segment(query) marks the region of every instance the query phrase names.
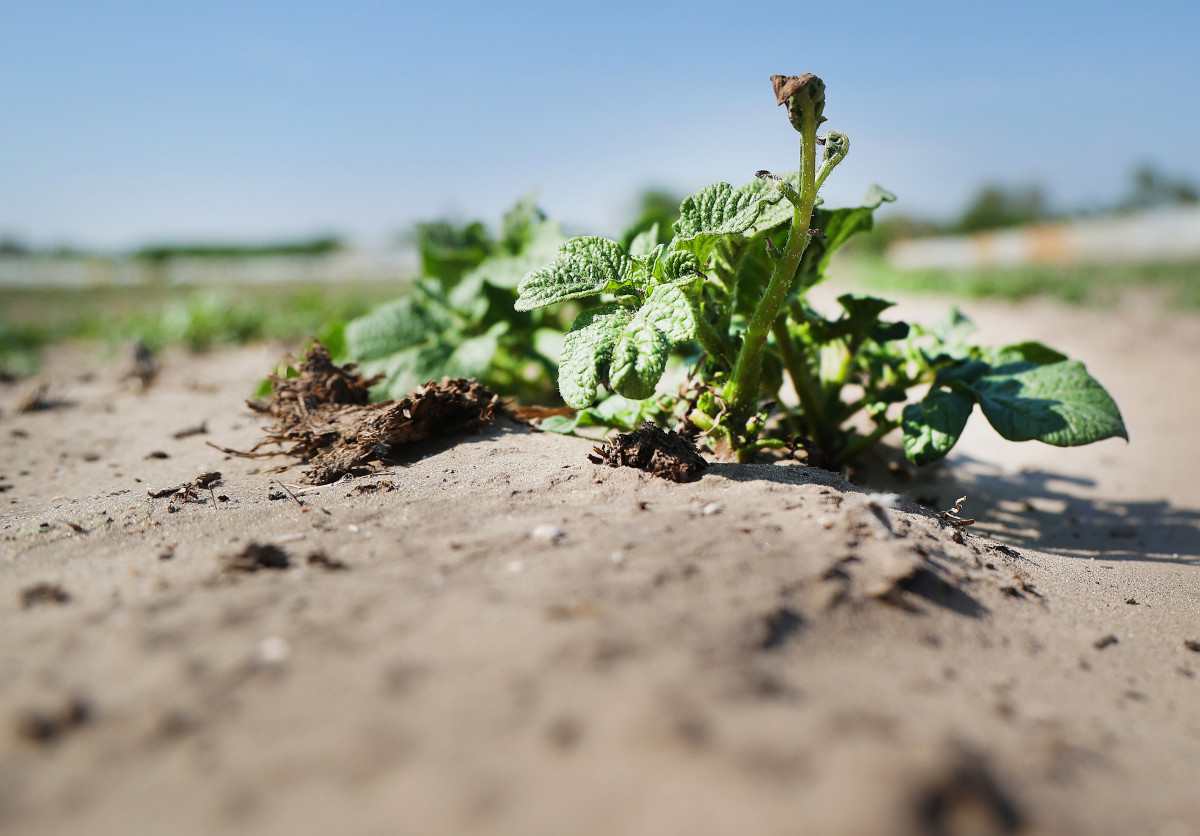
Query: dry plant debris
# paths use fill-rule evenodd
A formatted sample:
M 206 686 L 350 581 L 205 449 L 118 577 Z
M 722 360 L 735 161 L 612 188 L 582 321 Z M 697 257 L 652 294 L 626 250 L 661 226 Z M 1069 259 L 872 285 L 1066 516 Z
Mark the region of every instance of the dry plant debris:
M 193 436 L 207 433 L 207 420 L 196 425 L 184 428 L 172 434 L 172 438 L 176 440 L 181 440 Z
M 664 430 L 647 421 L 643 427 L 630 433 L 618 434 L 613 442 L 593 448 L 594 452 L 588 455 L 589 460 L 596 464 L 606 464 L 611 467 L 632 467 L 675 482 L 687 482 L 699 479 L 708 466 L 708 462 L 701 456 L 693 443 L 672 430 Z
M 963 518 L 961 515 L 962 508 L 968 497 L 964 496 L 955 500 L 953 508 L 941 513 L 940 518 L 956 527 L 965 527 L 975 524 L 975 518 Z
M 221 481 L 222 475 L 218 470 L 201 474 L 192 481 L 162 488 L 158 490 L 147 490 L 147 495 L 151 498 L 162 498 L 169 497 L 178 498 L 185 502 L 196 499 L 198 491 L 207 489 L 211 491 L 212 487 Z
M 317 567 L 329 571 L 342 571 L 350 569 L 349 564 L 338 559 L 330 557 L 327 553 L 321 550 L 317 550 L 309 554 L 306 560 L 306 565 Z
M 436 435 L 465 432 L 486 423 L 503 411 L 498 397 L 472 379 L 445 379 L 440 383 L 429 383 L 398 401 L 369 404 L 369 388 L 378 378 L 364 379 L 355 371 L 356 364 L 334 365 L 325 346 L 315 342 L 294 378 L 273 377 L 274 391 L 269 400 L 248 402 L 251 408 L 275 418 L 275 423 L 266 429 L 267 437 L 250 455 L 266 443 L 282 446 L 285 454 L 309 463 L 305 479 L 311 484 L 326 484 L 347 475 L 365 472 L 372 461 L 390 459 L 396 447 Z

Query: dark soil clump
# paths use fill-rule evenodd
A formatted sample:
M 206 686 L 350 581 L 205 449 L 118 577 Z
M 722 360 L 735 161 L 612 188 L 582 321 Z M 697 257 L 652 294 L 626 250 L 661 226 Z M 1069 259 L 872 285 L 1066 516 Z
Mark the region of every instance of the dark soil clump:
M 38 744 L 46 744 L 56 741 L 69 731 L 85 725 L 91 720 L 92 712 L 90 704 L 82 698 L 76 697 L 69 700 L 62 706 L 52 709 L 29 709 L 18 716 L 16 724 L 17 736 L 27 741 Z
M 649 422 L 641 428 L 630 433 L 619 434 L 612 443 L 593 448 L 595 452 L 587 457 L 595 464 L 606 464 L 612 467 L 630 467 L 646 471 L 658 477 L 678 482 L 687 482 L 699 479 L 708 466 L 708 462 L 702 457 L 693 443 L 672 430 L 663 430 Z
M 25 588 L 20 595 L 22 607 L 26 609 L 43 604 L 63 604 L 69 602 L 71 596 L 59 584 L 44 582 Z
M 388 461 L 398 446 L 434 436 L 469 431 L 491 420 L 503 410 L 498 397 L 472 379 L 445 379 L 440 383 L 429 383 L 401 400 L 369 404 L 369 387 L 379 378 L 363 379 L 355 370 L 356 364 L 334 365 L 326 347 L 317 342 L 310 350 L 296 378 L 273 377 L 274 391 L 270 400 L 250 402 L 251 408 L 274 417 L 275 423 L 266 430 L 268 437 L 264 443 L 286 446 L 284 453 L 301 459 L 310 465 L 304 479 L 313 484 L 327 484 L 345 475 L 366 472 L 371 461 Z
M 291 565 L 289 554 L 276 545 L 251 542 L 240 552 L 221 557 L 222 570 L 228 573 L 253 573 L 263 569 L 286 569 Z

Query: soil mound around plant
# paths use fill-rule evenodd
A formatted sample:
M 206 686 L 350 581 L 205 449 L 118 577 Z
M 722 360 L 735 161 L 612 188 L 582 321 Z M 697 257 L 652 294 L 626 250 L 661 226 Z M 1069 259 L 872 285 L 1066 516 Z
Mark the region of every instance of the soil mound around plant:
M 675 482 L 688 482 L 698 480 L 708 467 L 708 462 L 702 457 L 693 443 L 672 430 L 664 430 L 650 423 L 630 433 L 619 434 L 611 443 L 594 447 L 594 452 L 587 457 L 595 464 L 606 464 L 611 467 L 632 467 Z
M 165 352 L 155 384 L 138 392 L 99 359 L 67 345 L 50 353 L 44 379 L 75 407 L 20 413 L 12 409 L 19 387 L 0 387 L 0 752 L 0 833 L 298 834 L 333 831 L 505 834 L 928 833 L 1122 834 L 1196 832 L 1200 754 L 1200 491 L 1192 404 L 1200 390 L 1177 385 L 1165 410 L 1162 383 L 1179 377 L 1179 357 L 1200 356 L 1200 320 L 1145 306 L 1115 312 L 1030 305 L 971 307 L 988 343 L 1054 335 L 1055 345 L 1082 358 L 1122 405 L 1134 438 L 1069 450 L 1003 441 L 984 421 L 970 425 L 943 467 L 864 470 L 858 484 L 796 462 L 738 464 L 711 460 L 701 478 L 680 485 L 630 467 L 600 467 L 585 460 L 595 443 L 498 419 L 448 443 L 420 443 L 398 452 L 405 463 L 337 484 L 300 486 L 260 461 L 213 449 L 210 439 L 248 451 L 279 418 L 241 409 L 244 394 L 281 353 L 271 344 L 199 355 Z M 372 412 L 359 378 L 330 363 L 317 378 L 359 404 L 293 396 L 294 413 Z M 207 435 L 178 432 L 206 422 Z M 935 320 L 920 308 L 903 319 Z
M 397 447 L 438 435 L 468 432 L 490 421 L 502 411 L 499 397 L 472 379 L 445 379 L 440 383 L 429 383 L 401 400 L 369 404 L 369 389 L 379 378 L 363 379 L 352 362 L 341 366 L 332 363 L 327 347 L 315 342 L 299 369 L 299 375 L 291 379 L 272 375 L 274 390 L 270 400 L 247 402 L 253 410 L 275 417 L 275 424 L 267 428 L 266 444 L 286 446 L 284 453 L 309 463 L 304 479 L 311 484 L 328 484 L 346 475 L 366 472 L 370 461 L 390 461 Z

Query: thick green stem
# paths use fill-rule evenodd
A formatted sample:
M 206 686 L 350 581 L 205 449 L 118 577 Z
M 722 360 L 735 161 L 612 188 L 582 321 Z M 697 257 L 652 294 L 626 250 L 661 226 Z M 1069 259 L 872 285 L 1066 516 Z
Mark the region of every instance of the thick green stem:
M 804 106 L 801 120 L 800 201 L 794 210 L 792 224 L 781 258 L 777 260 L 765 293 L 751 317 L 731 378 L 724 391 L 724 398 L 729 405 L 734 426 L 743 426 L 757 404 L 763 352 L 768 335 L 791 288 L 801 261 L 810 239 L 809 232 L 816 197 L 815 180 L 815 160 L 817 117 L 813 105 Z

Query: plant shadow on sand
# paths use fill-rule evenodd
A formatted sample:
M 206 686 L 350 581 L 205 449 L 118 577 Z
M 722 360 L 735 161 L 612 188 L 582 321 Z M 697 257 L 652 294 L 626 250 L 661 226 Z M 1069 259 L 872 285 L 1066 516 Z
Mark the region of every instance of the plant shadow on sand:
M 1079 557 L 1097 557 L 1113 560 L 1137 560 L 1200 565 L 1200 510 L 1173 505 L 1169 500 L 1111 500 L 1083 496 L 1097 486 L 1096 480 L 1042 470 L 1027 469 L 1008 474 L 987 462 L 958 453 L 948 467 L 898 488 L 924 505 L 940 509 L 950 507 L 958 496 L 968 496 L 965 512 L 976 519 L 976 532 L 1020 547 Z
M 973 533 L 1009 543 L 1013 546 L 1077 557 L 1163 562 L 1200 566 L 1200 509 L 1179 507 L 1166 500 L 1124 501 L 1089 498 L 1081 495 L 1096 487 L 1094 480 L 1048 471 L 1027 469 L 1011 475 L 984 461 L 958 453 L 948 467 L 941 467 L 904 482 L 875 470 L 859 475 L 860 485 L 816 468 L 712 463 L 708 472 L 736 481 L 763 479 L 788 484 L 818 483 L 849 492 L 894 491 L 916 502 L 903 510 L 931 515 L 950 508 L 959 496 L 968 496 L 963 515 L 976 518 Z
M 853 483 L 832 472 L 801 465 L 710 463 L 704 479 L 716 477 L 736 482 L 769 481 L 786 485 L 818 484 L 849 493 L 867 494 L 877 491 L 893 491 L 906 498 L 896 506 L 908 512 L 932 516 L 951 507 L 958 496 L 968 496 L 963 513 L 977 520 L 971 532 L 1019 547 L 1077 557 L 1163 562 L 1200 566 L 1200 510 L 1176 506 L 1165 500 L 1121 501 L 1089 498 L 1081 495 L 1096 486 L 1094 480 L 1042 470 L 1024 470 L 1011 475 L 984 461 L 958 453 L 949 465 L 933 469 L 904 481 L 875 468 L 856 475 Z M 534 430 L 506 419 L 452 438 L 424 440 L 393 451 L 390 461 L 402 465 L 436 454 L 458 444 L 495 440 Z

